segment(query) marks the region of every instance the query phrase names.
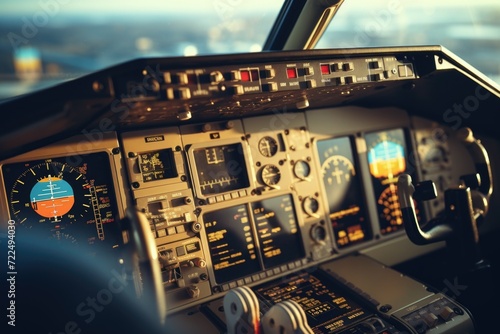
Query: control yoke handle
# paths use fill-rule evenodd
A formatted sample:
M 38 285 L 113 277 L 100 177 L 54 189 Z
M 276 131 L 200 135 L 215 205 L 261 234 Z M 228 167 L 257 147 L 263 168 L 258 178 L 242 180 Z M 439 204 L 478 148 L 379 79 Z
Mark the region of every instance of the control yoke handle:
M 435 218 L 430 221 L 422 228 L 418 222 L 414 200 L 429 200 L 437 197 L 437 193 L 435 185 L 432 181 L 426 181 L 413 185 L 411 176 L 407 174 L 401 174 L 398 179 L 398 195 L 401 207 L 405 229 L 410 240 L 417 245 L 424 245 L 448 239 L 452 235 L 453 231 L 452 227 L 440 217 Z
M 487 214 L 489 206 L 489 200 L 493 191 L 493 186 L 491 166 L 487 150 L 485 148 L 479 139 L 475 138 L 471 129 L 466 127 L 460 129 L 457 134 L 458 138 L 464 145 L 473 159 L 478 176 L 480 182 L 476 185 L 464 183 L 471 188 L 471 193 L 474 210 L 478 213 L 483 216 Z

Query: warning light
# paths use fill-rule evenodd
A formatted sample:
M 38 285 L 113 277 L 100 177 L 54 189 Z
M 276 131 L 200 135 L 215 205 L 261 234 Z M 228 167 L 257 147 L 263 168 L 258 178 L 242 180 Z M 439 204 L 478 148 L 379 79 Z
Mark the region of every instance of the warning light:
M 251 81 L 250 72 L 247 70 L 241 70 L 240 73 L 241 77 L 241 81 L 248 82 L 246 81 Z
M 291 79 L 293 78 L 297 78 L 297 72 L 296 68 L 287 68 L 287 78 Z
M 257 69 L 252 69 L 250 70 L 240 70 L 241 81 L 245 82 L 249 82 L 258 81 L 259 79 L 259 70 Z
M 325 75 L 330 74 L 330 68 L 329 64 L 321 64 L 320 67 L 322 75 Z

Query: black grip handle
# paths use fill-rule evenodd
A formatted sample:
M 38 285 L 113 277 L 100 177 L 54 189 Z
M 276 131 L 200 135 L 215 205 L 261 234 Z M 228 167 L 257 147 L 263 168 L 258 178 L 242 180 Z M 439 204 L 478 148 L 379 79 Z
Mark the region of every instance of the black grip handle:
M 407 174 L 401 174 L 398 179 L 398 196 L 403 217 L 403 221 L 406 232 L 410 240 L 417 245 L 424 245 L 448 239 L 452 235 L 453 231 L 452 227 L 444 221 L 437 218 L 426 224 L 427 229 L 422 229 L 418 221 L 415 208 L 414 197 L 424 200 L 431 199 L 436 197 L 436 190 L 433 181 L 426 181 L 415 186 L 413 185 L 411 176 Z M 418 190 L 415 195 L 416 187 Z
M 478 178 L 479 184 L 475 185 L 469 185 L 466 180 L 462 179 L 471 190 L 471 194 L 474 207 L 474 210 L 484 216 L 487 214 L 489 207 L 489 200 L 493 191 L 493 187 L 492 174 L 489 156 L 487 151 L 479 139 L 475 138 L 470 128 L 461 128 L 457 134 L 458 138 L 463 142 L 474 162 L 476 171 L 479 176 Z

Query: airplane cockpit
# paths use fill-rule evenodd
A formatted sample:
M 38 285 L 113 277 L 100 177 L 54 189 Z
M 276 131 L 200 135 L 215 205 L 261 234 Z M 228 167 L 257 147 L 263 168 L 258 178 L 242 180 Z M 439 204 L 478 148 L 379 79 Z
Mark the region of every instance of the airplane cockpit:
M 8 52 L 13 51 L 12 76 L 4 75 L 0 87 L 0 245 L 2 256 L 2 333 L 192 333 L 221 334 L 492 333 L 497 326 L 500 273 L 499 220 L 500 138 L 495 113 L 500 110 L 498 18 L 500 6 L 487 0 L 465 5 L 446 1 L 411 17 L 418 4 L 378 0 L 375 8 L 348 0 L 289 0 L 273 3 L 256 1 L 260 10 L 240 1 L 217 0 L 200 5 L 188 0 L 170 13 L 175 24 L 159 30 L 152 6 L 161 6 L 158 0 L 133 5 L 127 14 L 103 4 L 111 18 L 95 16 L 88 27 L 75 18 L 58 20 L 67 6 L 87 17 L 79 3 L 49 0 L 35 4 L 30 14 L 0 23 Z M 154 31 L 168 42 L 154 50 L 155 40 L 110 25 L 116 19 L 131 24 L 144 13 L 143 31 Z M 35 45 L 52 45 L 48 32 L 58 31 L 68 50 L 86 53 L 107 64 L 99 67 L 82 56 L 67 56 L 57 47 L 36 49 Z M 468 18 L 490 18 L 484 27 L 453 23 L 463 11 Z M 405 34 L 428 37 L 432 44 L 400 42 Z M 211 10 L 220 15 L 218 28 L 203 29 Z M 127 39 L 134 39 L 137 51 L 123 59 Z M 181 9 L 198 15 L 199 24 L 182 18 Z M 194 45 L 195 31 L 209 41 L 204 47 Z M 392 25 L 410 19 L 407 32 L 399 31 Z M 92 48 L 84 44 L 85 33 L 99 41 Z M 461 36 L 448 47 L 442 34 Z M 64 76 L 79 69 L 87 72 L 69 79 Z M 237 10 L 247 21 L 232 20 Z M 15 13 L 14 3 L 6 5 L 6 13 Z M 169 54 L 176 44 L 183 54 Z M 83 42 L 69 44 L 74 37 Z

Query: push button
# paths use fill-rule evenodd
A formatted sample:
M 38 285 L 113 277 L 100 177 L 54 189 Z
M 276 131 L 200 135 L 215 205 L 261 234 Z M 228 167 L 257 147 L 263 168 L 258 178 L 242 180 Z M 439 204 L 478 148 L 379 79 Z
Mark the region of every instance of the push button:
M 186 253 L 184 246 L 178 246 L 180 247 L 176 247 L 176 252 L 177 256 L 184 256 Z

